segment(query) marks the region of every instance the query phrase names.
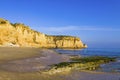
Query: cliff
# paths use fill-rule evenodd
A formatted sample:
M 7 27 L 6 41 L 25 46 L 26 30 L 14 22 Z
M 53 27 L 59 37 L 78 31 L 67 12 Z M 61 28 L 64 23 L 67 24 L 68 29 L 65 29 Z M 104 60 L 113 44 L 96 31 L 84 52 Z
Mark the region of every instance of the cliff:
M 8 21 L 1 18 L 0 19 L 0 46 L 6 46 L 10 47 L 8 46 L 21 47 L 33 47 L 48 48 L 85 48 L 86 46 L 86 45 L 82 43 L 80 39 L 78 37 L 66 36 L 53 36 L 44 34 L 31 29 L 30 28 L 30 27 L 23 24 L 17 23 L 13 24 Z

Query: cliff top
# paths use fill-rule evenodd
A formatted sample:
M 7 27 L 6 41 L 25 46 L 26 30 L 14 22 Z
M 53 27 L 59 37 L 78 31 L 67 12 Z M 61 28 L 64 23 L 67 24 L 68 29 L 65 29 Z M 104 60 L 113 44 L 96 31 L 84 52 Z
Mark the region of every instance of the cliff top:
M 80 38 L 74 36 L 64 35 L 47 35 L 45 36 L 52 37 L 62 39 L 73 39 L 80 40 Z
M 9 24 L 16 28 L 20 27 L 26 29 L 26 30 L 30 30 L 34 32 L 40 34 L 38 33 L 42 34 L 42 33 L 32 29 L 28 26 L 22 23 L 10 23 L 9 21 L 2 18 L 0 18 L 0 24 Z M 64 35 L 49 35 L 45 34 L 47 35 L 45 36 L 52 37 L 58 38 L 58 37 L 62 39 L 66 39 L 68 38 L 71 39 L 69 38 L 73 39 L 74 38 L 79 40 L 79 38 L 74 36 Z
M 8 24 L 10 22 L 2 18 L 0 18 L 0 24 Z

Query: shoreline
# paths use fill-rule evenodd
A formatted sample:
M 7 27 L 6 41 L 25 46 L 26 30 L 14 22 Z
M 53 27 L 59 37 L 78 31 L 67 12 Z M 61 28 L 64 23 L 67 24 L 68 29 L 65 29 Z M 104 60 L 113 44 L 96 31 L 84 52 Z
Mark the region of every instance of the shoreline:
M 69 72 L 60 73 L 52 74 L 53 75 L 46 74 L 42 74 L 40 70 L 40 69 L 44 69 L 45 67 L 43 66 L 47 66 L 52 64 L 56 64 L 62 62 L 66 60 L 66 61 L 70 60 L 68 58 L 68 56 L 59 54 L 52 50 L 47 49 L 31 48 L 24 49 L 22 48 L 16 48 L 18 49 L 14 48 L 5 48 L 2 50 L 0 50 L 0 54 L 2 54 L 2 52 L 6 52 L 6 54 L 9 54 L 8 57 L 9 55 L 14 53 L 14 55 L 18 54 L 19 52 L 22 53 L 21 56 L 25 55 L 23 54 L 27 54 L 29 53 L 33 55 L 30 57 L 27 57 L 30 55 L 26 55 L 26 57 L 23 57 L 16 59 L 6 61 L 8 62 L 0 63 L 0 80 L 17 80 L 15 79 L 20 80 L 55 80 L 53 79 L 62 80 L 81 80 L 79 79 L 84 80 L 119 80 L 120 77 L 119 76 L 120 74 L 118 73 L 113 73 L 99 72 L 93 71 L 81 70 L 77 71 L 79 70 L 73 70 Z M 36 55 L 37 53 L 37 56 L 33 56 L 34 55 Z M 111 78 L 113 77 L 114 79 Z M 14 50 L 11 50 L 12 49 Z M 5 76 L 7 77 L 4 77 Z

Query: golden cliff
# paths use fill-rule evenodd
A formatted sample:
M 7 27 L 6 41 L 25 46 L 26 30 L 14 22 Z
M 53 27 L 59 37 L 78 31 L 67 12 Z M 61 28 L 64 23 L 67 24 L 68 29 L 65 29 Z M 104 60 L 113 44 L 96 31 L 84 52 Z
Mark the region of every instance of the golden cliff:
M 8 46 L 7 47 L 11 46 L 16 47 L 33 47 L 48 48 L 83 48 L 88 47 L 84 44 L 83 44 L 79 38 L 70 36 L 53 36 L 44 34 L 33 30 L 23 24 L 17 23 L 13 24 L 8 21 L 1 18 L 0 19 L 0 46 L 6 46 L 4 47 Z

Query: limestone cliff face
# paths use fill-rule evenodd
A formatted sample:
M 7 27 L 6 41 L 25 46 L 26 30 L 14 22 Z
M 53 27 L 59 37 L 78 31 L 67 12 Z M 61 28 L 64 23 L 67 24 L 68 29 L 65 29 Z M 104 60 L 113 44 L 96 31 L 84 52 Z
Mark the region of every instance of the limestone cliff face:
M 79 38 L 70 36 L 52 36 L 41 33 L 33 30 L 23 24 L 17 23 L 13 24 L 6 20 L 0 18 L 0 46 L 13 46 L 17 47 L 15 46 L 20 47 L 34 47 L 49 48 L 84 48 L 87 46 L 83 44 Z
M 50 45 L 47 47 L 61 48 L 84 48 L 85 46 L 81 41 L 79 38 L 70 36 L 53 36 L 47 35 L 46 37 L 47 41 L 46 39 L 48 45 Z

